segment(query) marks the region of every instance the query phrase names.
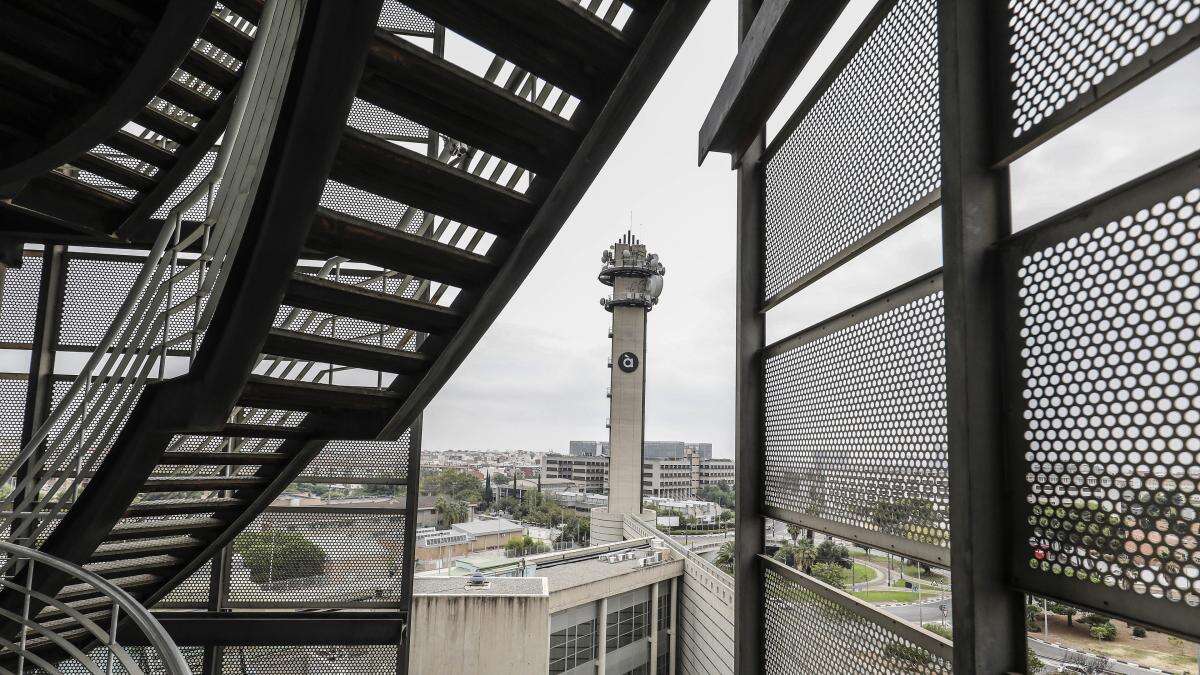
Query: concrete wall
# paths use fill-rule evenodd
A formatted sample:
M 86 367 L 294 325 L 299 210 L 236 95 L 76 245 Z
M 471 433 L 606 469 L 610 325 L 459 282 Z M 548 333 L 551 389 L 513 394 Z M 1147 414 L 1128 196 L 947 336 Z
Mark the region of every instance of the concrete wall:
M 549 593 L 540 596 L 416 594 L 413 599 L 412 640 L 409 672 L 424 675 L 464 675 L 476 673 L 495 675 L 524 675 L 547 672 L 549 667 Z

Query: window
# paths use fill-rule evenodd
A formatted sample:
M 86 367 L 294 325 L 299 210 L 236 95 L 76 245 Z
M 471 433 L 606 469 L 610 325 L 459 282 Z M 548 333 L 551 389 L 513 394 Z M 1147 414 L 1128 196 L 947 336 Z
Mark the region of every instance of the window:
M 657 628 L 660 635 L 660 644 L 662 644 L 662 637 L 663 633 L 669 630 L 671 615 L 671 586 L 670 582 L 659 583 L 660 588 L 657 621 Z
M 595 658 L 595 631 L 596 625 L 594 620 L 589 620 L 582 623 L 562 629 L 550 635 L 550 658 L 549 673 L 560 673 L 570 670 Z
M 649 633 L 649 614 L 650 604 L 648 600 L 607 614 L 606 637 L 606 651 L 610 652 L 639 640 L 646 638 Z

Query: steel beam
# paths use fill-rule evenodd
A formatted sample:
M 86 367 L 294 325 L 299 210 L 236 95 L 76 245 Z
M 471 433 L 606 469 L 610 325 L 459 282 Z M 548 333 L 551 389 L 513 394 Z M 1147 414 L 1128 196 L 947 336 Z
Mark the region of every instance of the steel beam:
M 765 147 L 765 130 L 760 124 L 757 134 L 746 148 L 737 172 L 736 280 L 735 303 L 735 492 L 736 496 L 734 577 L 737 588 L 734 607 L 735 674 L 755 675 L 763 670 L 764 610 L 762 571 L 758 556 L 764 549 L 764 518 L 762 513 L 764 477 L 765 403 L 763 352 L 765 344 L 765 314 L 761 309 L 764 279 L 764 175 L 761 161 Z M 739 33 L 744 36 L 750 29 L 762 0 L 739 0 Z
M 179 646 L 307 646 L 330 645 L 388 645 L 397 643 L 407 623 L 407 616 L 404 612 L 384 611 L 346 611 L 313 613 L 284 611 L 222 612 L 154 611 L 154 616 Z M 133 645 L 145 644 L 145 638 L 130 624 L 128 636 L 122 631 L 122 643 Z
M 1011 230 L 1007 170 L 991 170 L 992 91 L 991 48 L 988 0 L 942 0 L 938 5 L 943 173 L 942 206 L 947 363 L 951 544 L 954 641 L 954 671 L 964 673 L 1025 672 L 1024 598 L 1008 586 L 1008 502 L 1005 489 L 1002 411 L 1003 287 L 989 249 Z
M 707 115 L 699 135 L 699 160 L 701 164 L 710 151 L 731 153 L 736 165 L 743 151 L 763 129 L 767 120 L 826 35 L 846 5 L 847 0 L 765 0 L 741 42 L 736 56 Z

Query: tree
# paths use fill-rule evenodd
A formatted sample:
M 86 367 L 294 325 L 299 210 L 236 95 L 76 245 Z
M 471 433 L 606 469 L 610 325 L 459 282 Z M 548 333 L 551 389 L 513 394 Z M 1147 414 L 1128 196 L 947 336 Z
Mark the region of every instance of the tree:
M 1116 637 L 1117 631 L 1115 626 L 1111 623 L 1107 623 L 1105 624 L 1093 625 L 1090 630 L 1091 636 L 1102 641 L 1113 641 Z
M 898 672 L 923 672 L 932 661 L 931 655 L 923 649 L 901 642 L 890 642 L 884 648 L 884 655 L 893 662 Z
M 454 500 L 447 500 L 444 496 L 439 496 L 435 503 L 435 512 L 438 516 L 438 525 L 445 529 L 456 523 L 465 522 L 469 519 L 469 512 L 466 504 L 460 501 Z
M 487 472 L 483 496 L 483 503 L 489 505 L 494 501 L 494 495 L 492 487 L 491 476 L 490 472 Z
M 313 577 L 324 573 L 327 555 L 321 547 L 298 533 L 273 528 L 265 531 L 240 533 L 234 540 L 232 550 L 242 558 L 242 562 L 250 572 L 250 577 L 253 582 L 261 584 L 287 579 Z
M 495 480 L 496 484 L 501 485 L 506 485 L 510 483 L 510 479 L 507 475 L 502 473 L 495 474 Z
M 811 575 L 821 581 L 836 588 L 841 589 L 845 587 L 847 578 L 846 569 L 836 564 L 819 562 L 812 565 L 812 570 Z
M 482 481 L 474 475 L 463 470 L 455 468 L 450 468 L 437 471 L 423 477 L 421 481 L 421 493 L 428 495 L 442 495 L 455 500 L 469 502 L 478 502 L 482 497 L 483 488 Z
M 528 535 L 522 536 L 515 536 L 509 539 L 505 546 L 506 553 L 511 557 L 515 557 L 523 555 L 531 555 L 550 551 L 550 547 L 543 542 L 534 539 Z
M 714 560 L 715 564 L 721 569 L 729 574 L 733 575 L 735 564 L 735 547 L 733 541 L 727 541 L 721 545 Z
M 846 569 L 850 569 L 853 564 L 847 547 L 835 543 L 829 539 L 825 539 L 816 549 L 816 554 L 815 561 L 817 562 L 837 565 Z
M 1041 660 L 1031 648 L 1027 647 L 1026 664 L 1026 670 L 1030 673 L 1038 673 L 1045 667 L 1045 663 Z
M 715 485 L 707 485 L 700 487 L 697 491 L 697 498 L 704 501 L 714 502 L 722 507 L 731 509 L 736 508 L 736 498 L 735 493 L 731 484 L 726 482 L 722 482 Z
M 1073 626 L 1073 616 L 1079 612 L 1078 608 L 1068 605 L 1060 603 L 1050 603 L 1048 606 L 1048 610 L 1052 613 L 1065 616 L 1068 626 Z
M 786 543 L 777 550 L 773 557 L 786 565 L 809 572 L 816 560 L 816 550 L 808 540 L 801 539 L 793 543 Z
M 794 542 L 798 540 L 802 532 L 802 528 L 796 525 L 792 524 L 787 524 L 787 530 L 789 538 Z

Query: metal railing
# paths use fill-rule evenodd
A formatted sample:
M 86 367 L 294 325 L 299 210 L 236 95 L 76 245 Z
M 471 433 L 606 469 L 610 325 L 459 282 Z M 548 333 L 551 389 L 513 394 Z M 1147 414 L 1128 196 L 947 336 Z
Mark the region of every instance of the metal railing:
M 638 538 L 643 537 L 653 537 L 658 539 L 693 566 L 704 572 L 708 577 L 732 590 L 734 586 L 733 577 L 677 541 L 669 535 L 643 522 L 631 514 L 624 514 L 624 529 Z
M 7 559 L 10 572 L 0 577 L 0 584 L 9 592 L 15 592 L 23 600 L 20 613 L 0 608 L 0 617 L 19 626 L 16 636 L 0 635 L 0 646 L 7 654 L 0 656 L 0 667 L 6 672 L 24 673 L 28 664 L 53 675 L 61 675 L 59 658 L 45 659 L 46 649 L 59 652 L 94 675 L 111 674 L 118 664 L 130 675 L 144 675 L 143 665 L 154 662 L 153 672 L 169 675 L 190 675 L 191 671 L 175 642 L 147 609 L 123 590 L 97 575 L 82 568 L 36 550 L 0 540 L 0 551 Z M 67 575 L 72 585 L 82 584 L 103 599 L 102 603 L 89 605 L 87 616 L 78 609 L 33 589 L 35 570 L 42 566 Z M 123 622 L 131 622 L 146 642 L 132 653 L 120 642 L 119 630 Z M 59 613 L 72 620 L 59 627 L 38 619 L 44 609 Z M 78 647 L 80 643 L 94 643 L 99 647 L 88 654 Z M 60 631 L 65 627 L 70 633 Z
M 16 479 L 10 509 L 0 513 L 10 541 L 34 545 L 50 524 L 70 507 L 88 476 L 93 475 L 115 440 L 149 379 L 165 378 L 168 356 L 185 356 L 188 368 L 214 311 L 245 224 L 245 219 L 227 217 L 247 199 L 246 181 L 224 192 L 217 189 L 236 151 L 235 171 L 253 171 L 253 150 L 239 146 L 257 142 L 242 126 L 266 123 L 250 112 L 251 106 L 278 105 L 277 94 L 285 82 L 299 14 L 273 1 L 267 3 L 226 132 L 212 170 L 171 209 L 136 279 L 105 336 L 46 421 L 39 426 L 11 464 L 0 475 L 0 484 Z M 184 214 L 196 204 L 203 204 L 204 218 L 186 233 Z M 187 252 L 199 244 L 200 254 Z

